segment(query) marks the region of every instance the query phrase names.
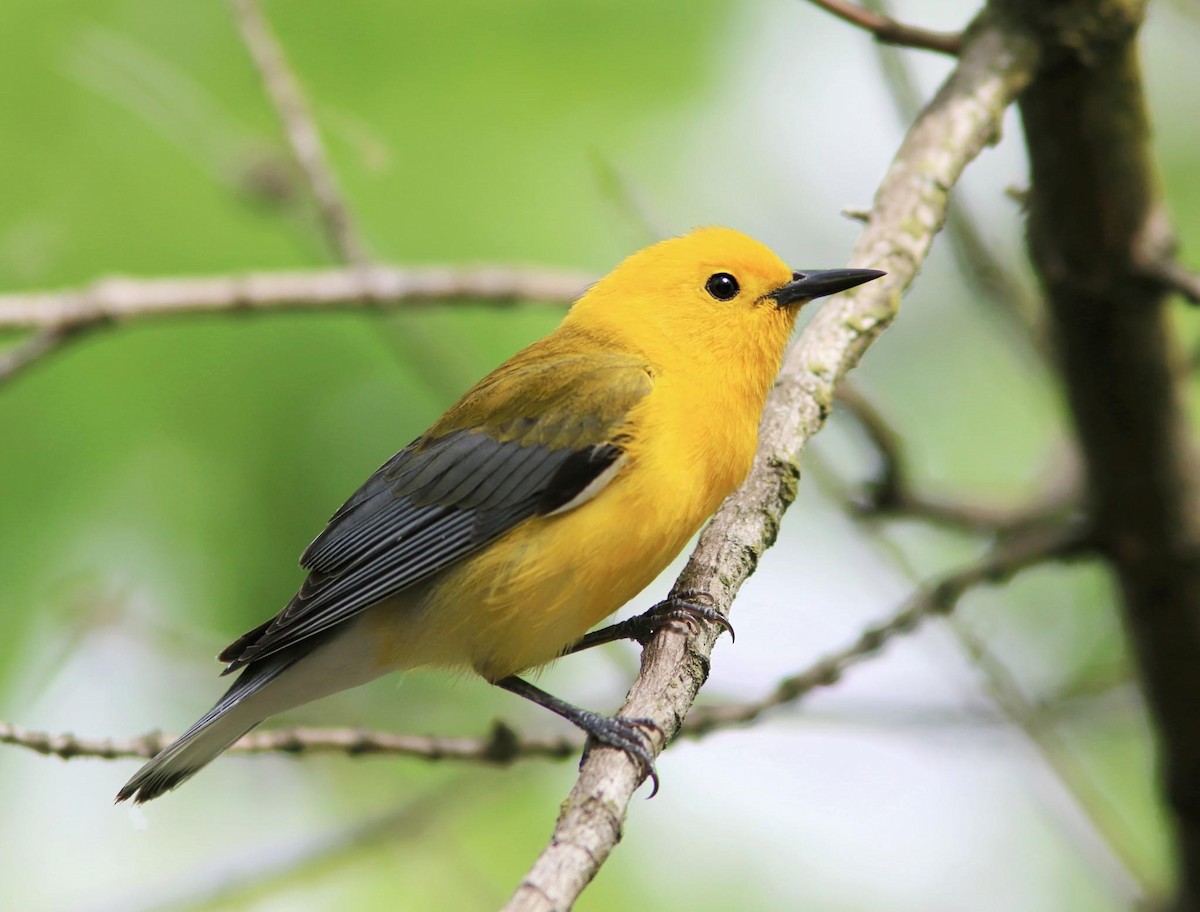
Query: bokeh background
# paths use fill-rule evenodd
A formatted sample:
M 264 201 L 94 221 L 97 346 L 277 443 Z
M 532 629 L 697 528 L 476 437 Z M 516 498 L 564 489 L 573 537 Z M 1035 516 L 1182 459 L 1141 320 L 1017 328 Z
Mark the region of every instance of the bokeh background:
M 375 257 L 400 264 L 522 262 L 602 272 L 646 241 L 702 224 L 729 224 L 758 236 L 800 267 L 842 265 L 859 229 L 840 209 L 867 206 L 904 126 L 868 38 L 799 1 L 596 3 L 272 0 L 264 7 L 307 91 L 350 206 Z M 0 718 L 38 730 L 111 738 L 185 727 L 220 694 L 215 652 L 280 607 L 302 579 L 295 558 L 345 496 L 483 373 L 556 322 L 555 308 L 457 303 L 399 313 L 268 315 L 144 321 L 95 334 L 0 388 Z M 623 842 L 578 909 L 1101 910 L 1128 908 L 1129 890 L 1113 849 L 1152 887 L 1169 876 L 1149 738 L 1104 574 L 1075 565 L 1042 569 L 965 600 L 961 618 L 996 651 L 1058 731 L 1107 839 L 1020 729 L 1006 722 L 956 638 L 934 622 L 827 690 L 754 726 L 677 744 L 661 759 L 661 795 L 633 805 Z M 4 0 L 0 33 L 0 291 L 72 286 L 106 275 L 168 276 L 321 266 L 333 262 L 228 7 L 210 0 Z M 110 803 L 137 761 L 56 761 L 11 746 L 0 751 L 0 874 L 6 906 L 28 910 L 335 909 L 466 910 L 498 907 L 546 839 L 575 764 L 532 761 L 499 770 L 390 759 L 226 757 L 179 791 L 140 810 Z M 895 323 L 854 376 L 900 431 L 921 488 L 1006 504 L 1032 495 L 1066 456 L 1060 399 L 1042 364 L 939 244 Z M 902 522 L 867 528 L 848 519 L 833 492 L 869 479 L 877 467 L 855 424 L 838 414 L 806 456 L 806 478 L 779 540 L 736 603 L 737 646 L 721 641 L 703 701 L 754 697 L 896 608 L 921 579 L 972 558 L 987 543 Z M 556 719 L 476 680 L 424 672 L 385 680 L 294 712 L 285 722 L 480 736 L 497 717 L 529 733 L 565 731 Z M 1160 161 L 1186 252 L 1200 250 L 1199 18 L 1187 0 L 1153 5 L 1143 41 Z M 1004 142 L 974 165 L 961 191 L 992 249 L 1025 285 L 1018 205 L 1003 191 L 1025 179 L 1018 124 L 1012 118 Z M 617 706 L 636 668 L 636 650 L 619 645 L 559 663 L 541 678 L 550 691 L 606 712 Z M 970 4 L 917 0 L 898 7 L 905 18 L 948 30 L 965 24 Z M 909 51 L 922 92 L 934 88 L 950 62 Z M 669 573 L 626 614 L 665 595 Z

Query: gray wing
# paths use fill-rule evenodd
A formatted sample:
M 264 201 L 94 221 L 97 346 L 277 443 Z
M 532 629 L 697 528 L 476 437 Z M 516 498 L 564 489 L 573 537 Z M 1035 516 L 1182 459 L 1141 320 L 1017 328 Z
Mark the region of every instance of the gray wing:
M 423 580 L 482 547 L 527 518 L 548 514 L 572 501 L 622 456 L 623 438 L 599 433 L 594 421 L 581 422 L 577 434 L 555 421 L 554 446 L 533 441 L 548 435 L 523 433 L 516 439 L 500 440 L 478 429 L 458 429 L 436 439 L 421 438 L 391 458 L 334 514 L 327 526 L 303 553 L 300 564 L 310 572 L 298 593 L 277 616 L 237 640 L 220 654 L 228 673 L 287 648 L 344 621 L 373 604 Z M 650 389 L 646 374 L 634 402 Z M 538 419 L 529 418 L 526 427 L 533 428 Z M 564 430 L 571 445 L 563 446 Z

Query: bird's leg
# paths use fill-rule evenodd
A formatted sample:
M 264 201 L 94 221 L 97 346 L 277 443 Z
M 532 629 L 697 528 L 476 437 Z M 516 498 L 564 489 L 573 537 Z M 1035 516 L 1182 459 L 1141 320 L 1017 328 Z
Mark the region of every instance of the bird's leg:
M 728 619 L 713 608 L 713 597 L 704 591 L 686 590 L 652 606 L 642 614 L 629 619 L 589 633 L 568 648 L 564 654 L 572 654 L 599 645 L 624 639 L 634 640 L 645 646 L 658 631 L 676 621 L 682 621 L 693 624 L 702 621 L 710 622 L 729 632 L 732 642 L 735 638 L 733 626 Z
M 658 725 L 650 719 L 624 717 L 620 716 L 608 717 L 575 706 L 552 695 L 517 676 L 509 676 L 492 682 L 497 686 L 530 700 L 557 714 L 581 729 L 597 742 L 624 751 L 643 767 L 646 775 L 651 779 L 653 787 L 650 798 L 658 792 L 659 782 L 652 755 L 646 744 L 647 732 L 661 732 Z

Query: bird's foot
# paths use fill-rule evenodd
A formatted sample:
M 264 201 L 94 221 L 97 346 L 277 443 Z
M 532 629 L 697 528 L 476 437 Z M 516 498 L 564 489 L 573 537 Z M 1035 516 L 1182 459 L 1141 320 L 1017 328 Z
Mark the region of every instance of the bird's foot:
M 641 767 L 642 771 L 652 784 L 651 798 L 657 794 L 660 784 L 650 743 L 651 738 L 662 735 L 661 729 L 652 719 L 620 716 L 609 717 L 581 710 L 579 717 L 571 720 L 589 735 L 590 739 L 598 743 L 623 751 Z
M 674 622 L 679 621 L 694 625 L 704 622 L 712 623 L 731 635 L 731 643 L 737 639 L 731 621 L 714 608 L 715 600 L 709 593 L 698 590 L 686 590 L 656 604 L 645 612 L 625 622 L 630 628 L 629 637 L 644 645 L 660 630 Z
M 589 633 L 566 650 L 566 654 L 572 654 L 598 645 L 625 639 L 633 640 L 645 646 L 657 632 L 677 621 L 693 624 L 704 622 L 713 623 L 731 635 L 731 641 L 735 639 L 734 628 L 727 618 L 714 608 L 715 599 L 704 591 L 686 590 L 656 604 L 642 614 Z

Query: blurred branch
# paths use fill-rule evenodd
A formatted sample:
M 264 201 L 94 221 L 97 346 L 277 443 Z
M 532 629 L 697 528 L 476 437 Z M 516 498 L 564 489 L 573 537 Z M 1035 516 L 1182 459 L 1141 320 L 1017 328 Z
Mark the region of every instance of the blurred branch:
M 293 154 L 311 189 L 329 245 L 341 261 L 352 266 L 363 266 L 369 261 L 363 242 L 354 224 L 329 162 L 314 120 L 299 83 L 256 0 L 231 0 L 234 16 L 245 43 L 262 79 L 267 93 L 279 117 Z
M 1088 854 L 1097 871 L 1106 875 L 1119 902 L 1124 906 L 1151 893 L 1151 881 L 1129 843 L 1128 828 L 1122 825 L 1109 802 L 1070 754 L 1065 741 L 1056 728 L 1060 714 L 1054 711 L 1060 707 L 1044 700 L 1033 702 L 1025 698 L 1014 676 L 972 633 L 960 618 L 953 618 L 947 623 L 982 678 L 985 691 L 1006 722 L 1020 730 L 1036 750 L 1070 802 L 1067 824 L 1073 827 L 1071 836 Z M 1009 527 L 1037 534 L 1037 524 L 1061 522 L 1052 503 L 1041 502 L 1028 509 L 1026 522 Z M 839 495 L 855 520 L 868 521 L 875 517 L 844 495 Z M 880 534 L 877 528 L 868 526 L 880 546 L 885 548 L 903 564 L 903 559 L 890 539 Z M 874 417 L 868 420 L 890 432 L 879 415 L 863 400 Z M 1082 534 L 1086 526 L 1079 523 L 1081 549 L 1089 544 Z M 899 455 L 899 447 L 894 443 L 884 448 Z M 1043 534 L 1052 534 L 1052 525 L 1043 525 Z
M 1036 30 L 1050 60 L 1019 100 L 1032 177 L 1027 236 L 1030 253 L 1045 290 L 1057 361 L 1085 468 L 1086 494 L 1097 541 L 1118 581 L 1124 618 L 1156 731 L 1179 880 L 1173 908 L 1181 912 L 1200 911 L 1200 728 L 1195 721 L 1200 701 L 1200 477 L 1191 426 L 1190 379 L 1178 369 L 1183 362 L 1164 285 L 1146 278 L 1147 252 L 1174 250 L 1175 241 L 1154 159 L 1137 37 L 1146 9 L 1146 0 L 1088 4 L 1079 15 L 1062 17 L 1056 6 L 1021 0 L 1002 0 L 1002 6 Z
M 593 151 L 590 157 L 599 191 L 609 203 L 628 223 L 639 246 L 644 246 L 669 235 L 660 225 L 660 219 L 652 217 L 650 208 L 640 190 L 626 174 L 609 158 L 598 151 Z
M 1081 764 L 1058 728 L 1052 710 L 1045 702 L 1028 698 L 1011 670 L 961 619 L 951 618 L 949 628 L 982 676 L 983 685 L 989 697 L 1011 723 L 1023 733 L 1062 785 L 1091 830 L 1092 839 L 1085 841 L 1097 856 L 1094 867 L 1105 872 L 1123 901 L 1143 909 L 1147 898 L 1159 891 L 1131 842 L 1129 824 L 1124 821 L 1110 799 Z
M 177 886 L 178 875 L 171 877 L 172 885 L 159 896 L 146 899 L 144 887 L 135 900 L 127 899 L 114 907 L 122 912 L 188 912 L 226 905 L 312 875 L 341 861 L 358 857 L 359 850 L 388 841 L 404 842 L 425 837 L 436 825 L 446 821 L 448 809 L 460 804 L 470 792 L 463 781 L 455 780 L 450 783 L 386 812 L 304 841 L 292 847 L 244 855 L 223 870 L 206 870 Z
M 231 754 L 289 753 L 294 754 L 332 753 L 353 756 L 380 755 L 417 757 L 428 760 L 449 760 L 505 765 L 519 758 L 565 759 L 577 753 L 583 744 L 580 738 L 520 738 L 515 731 L 502 723 L 496 723 L 487 738 L 462 738 L 400 734 L 356 729 L 320 729 L 299 727 L 257 731 L 244 736 L 227 750 Z M 150 758 L 174 741 L 176 735 L 153 732 L 134 739 L 84 739 L 70 734 L 54 735 L 32 731 L 0 721 L 0 744 L 9 744 L 65 760 L 86 757 L 103 759 Z
M 0 330 L 37 329 L 31 337 L 0 355 L 0 384 L 59 348 L 66 341 L 111 323 L 176 314 L 257 312 L 262 311 L 328 311 L 348 309 L 387 309 L 416 304 L 465 299 L 507 304 L 519 301 L 564 304 L 578 296 L 593 279 L 583 273 L 506 266 L 418 267 L 367 266 L 343 269 L 253 273 L 226 276 L 141 279 L 110 277 L 76 289 L 0 294 Z
M 68 327 L 48 327 L 39 330 L 22 342 L 0 354 L 0 383 L 10 379 L 43 357 L 59 349 L 75 333 Z
M 845 382 L 836 389 L 836 401 L 845 407 L 863 429 L 879 458 L 881 465 L 879 476 L 858 498 L 847 498 L 847 507 L 864 517 L 903 517 L 972 533 L 1001 535 L 1062 517 L 1078 504 L 1077 482 L 1072 478 L 1057 482 L 1049 492 L 1030 505 L 1013 508 L 995 507 L 927 496 L 913 490 L 909 478 L 901 440 L 889 423 L 857 386 Z
M 910 284 L 945 219 L 947 194 L 965 167 L 994 138 L 1005 109 L 1030 80 L 1037 56 L 1035 43 L 992 22 L 986 14 L 969 29 L 958 66 L 908 132 L 878 190 L 870 220 L 850 259 L 851 264 L 886 269 L 887 277 L 830 300 L 817 314 L 788 356 L 765 407 L 756 462 L 744 485 L 726 500 L 704 532 L 675 589 L 708 592 L 726 613 L 737 591 L 775 538 L 783 512 L 794 498 L 799 476 L 798 459 L 806 441 L 820 429 L 829 412 L 835 387 L 895 316 L 901 291 Z M 622 752 L 596 746 L 585 754 L 576 784 L 564 804 L 550 841 L 505 907 L 509 912 L 569 909 L 619 841 L 628 804 L 644 773 Z M 619 714 L 653 720 L 668 741 L 677 734 L 708 672 L 716 630 L 661 632 L 644 648 L 641 672 Z
M 864 630 L 852 643 L 823 657 L 809 668 L 780 682 L 766 695 L 754 701 L 706 706 L 695 709 L 679 727 L 679 734 L 698 738 L 717 729 L 752 722 L 771 709 L 797 700 L 813 690 L 837 683 L 847 669 L 882 650 L 890 641 L 913 630 L 929 616 L 949 613 L 967 591 L 980 585 L 1002 583 L 1023 569 L 1052 560 L 1081 555 L 1087 542 L 1073 526 L 1031 530 L 1000 543 L 979 560 L 919 589 L 893 616 Z M 251 732 L 228 749 L 231 754 L 288 753 L 292 754 L 333 753 L 351 756 L 378 755 L 402 756 L 503 765 L 524 758 L 565 759 L 577 753 L 584 742 L 579 737 L 525 738 L 503 723 L 496 723 L 486 739 L 412 735 L 354 729 L 284 728 Z M 84 757 L 106 759 L 151 758 L 174 740 L 174 735 L 153 732 L 134 739 L 84 739 L 70 734 L 50 735 L 0 721 L 0 742 L 66 760 Z
M 1189 270 L 1172 257 L 1165 256 L 1143 263 L 1141 267 L 1146 276 L 1160 283 L 1165 290 L 1179 294 L 1194 304 L 1200 304 L 1200 273 Z
M 56 331 L 91 328 L 100 324 L 173 314 L 283 310 L 387 309 L 410 304 L 466 299 L 508 304 L 518 301 L 564 304 L 578 296 L 594 278 L 583 273 L 547 269 L 489 265 L 454 267 L 400 267 L 379 265 L 361 268 L 249 273 L 238 275 L 144 279 L 110 277 L 76 289 L 0 294 L 0 330 L 31 328 Z
M 946 235 L 961 277 L 1016 333 L 1017 337 L 1045 362 L 1051 359 L 1040 299 L 1015 275 L 1013 268 L 991 250 L 976 219 L 960 195 L 948 209 Z M 876 54 L 884 74 L 884 80 L 902 124 L 910 123 L 921 108 L 922 98 L 910 59 L 895 48 L 876 44 Z M 872 12 L 886 16 L 891 13 L 887 0 L 864 0 Z
M 951 613 L 965 594 L 978 586 L 1004 583 L 1023 570 L 1050 561 L 1077 557 L 1087 552 L 1087 541 L 1082 531 L 1073 525 L 1029 530 L 999 543 L 977 561 L 924 585 L 891 617 L 864 630 L 853 643 L 826 656 L 806 670 L 783 680 L 766 696 L 756 701 L 718 706 L 701 706 L 692 711 L 680 733 L 698 737 L 714 729 L 753 721 L 769 710 L 796 701 L 816 688 L 835 684 L 849 668 L 876 654 L 897 637 L 911 633 L 927 618 Z
M 930 50 L 951 55 L 959 55 L 962 49 L 963 37 L 960 33 L 939 32 L 907 25 L 887 16 L 864 8 L 847 0 L 810 0 L 810 2 L 839 18 L 873 34 L 877 41 L 887 44 Z

